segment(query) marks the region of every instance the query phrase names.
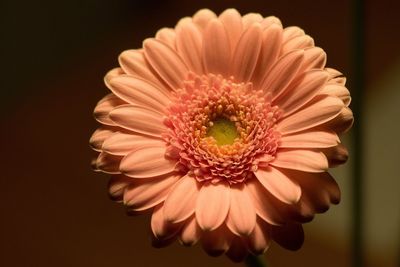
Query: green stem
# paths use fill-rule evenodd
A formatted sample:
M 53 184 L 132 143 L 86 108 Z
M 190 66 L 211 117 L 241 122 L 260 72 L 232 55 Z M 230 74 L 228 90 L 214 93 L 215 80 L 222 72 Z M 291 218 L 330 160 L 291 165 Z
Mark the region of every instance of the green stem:
M 265 260 L 263 256 L 255 256 L 250 254 L 245 260 L 245 262 L 246 266 L 251 267 L 267 267 L 266 261 Z

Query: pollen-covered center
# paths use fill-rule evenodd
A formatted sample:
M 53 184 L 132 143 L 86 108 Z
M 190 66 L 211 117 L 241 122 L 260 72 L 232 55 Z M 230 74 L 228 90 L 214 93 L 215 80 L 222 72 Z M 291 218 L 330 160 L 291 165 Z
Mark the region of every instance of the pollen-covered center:
M 210 74 L 201 76 L 191 74 L 184 83 L 184 87 L 176 91 L 175 99 L 169 108 L 169 115 L 165 122 L 168 129 L 165 136 L 168 146 L 166 156 L 175 158 L 179 160 L 179 166 L 181 170 L 195 177 L 199 182 L 208 181 L 215 183 L 223 180 L 232 183 L 241 182 L 251 177 L 260 164 L 266 165 L 274 158 L 280 139 L 279 133 L 275 130 L 277 121 L 281 115 L 279 107 L 271 105 L 271 98 L 261 90 L 255 90 L 251 83 L 240 83 L 234 82 L 233 78 L 226 79 L 219 75 Z

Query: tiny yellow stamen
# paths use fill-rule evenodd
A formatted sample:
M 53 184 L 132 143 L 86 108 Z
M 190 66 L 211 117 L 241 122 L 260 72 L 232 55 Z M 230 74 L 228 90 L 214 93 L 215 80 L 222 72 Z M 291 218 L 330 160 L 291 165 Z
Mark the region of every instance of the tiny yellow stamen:
M 218 146 L 229 145 L 233 144 L 236 138 L 240 137 L 239 136 L 235 123 L 223 117 L 217 117 L 213 122 L 211 127 L 209 127 L 207 134 L 207 136 L 209 136 L 213 137 L 216 141 Z

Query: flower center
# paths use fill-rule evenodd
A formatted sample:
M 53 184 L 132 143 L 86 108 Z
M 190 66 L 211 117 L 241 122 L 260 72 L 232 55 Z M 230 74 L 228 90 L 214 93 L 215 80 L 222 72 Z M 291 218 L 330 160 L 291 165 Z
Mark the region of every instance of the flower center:
M 236 127 L 234 123 L 230 120 L 226 118 L 222 117 L 217 117 L 214 121 L 210 122 L 210 127 L 208 128 L 207 135 L 212 137 L 215 139 L 218 146 L 226 145 L 230 145 L 234 143 L 235 139 L 239 137 L 239 135 Z

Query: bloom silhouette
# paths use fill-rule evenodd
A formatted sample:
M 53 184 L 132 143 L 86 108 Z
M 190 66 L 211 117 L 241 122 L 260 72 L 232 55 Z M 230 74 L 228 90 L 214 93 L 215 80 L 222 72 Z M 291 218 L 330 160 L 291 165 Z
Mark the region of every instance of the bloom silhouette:
M 156 36 L 145 40 L 141 49 L 124 51 L 119 58 L 120 68 L 113 69 L 105 76 L 105 82 L 111 93 L 103 98 L 95 108 L 94 116 L 103 125 L 92 136 L 91 145 L 99 153 L 94 165 L 97 170 L 112 174 L 109 191 L 112 198 L 125 204 L 132 213 L 152 212 L 151 225 L 154 246 L 164 246 L 177 239 L 184 245 L 192 245 L 200 241 L 205 251 L 214 256 L 226 253 L 232 260 L 241 261 L 248 253 L 257 254 L 265 253 L 272 239 L 287 249 L 299 249 L 303 242 L 302 223 L 310 221 L 315 214 L 326 211 L 331 203 L 336 204 L 340 201 L 340 192 L 337 184 L 327 171 L 329 167 L 344 163 L 347 159 L 347 150 L 340 143 L 338 135 L 351 127 L 353 120 L 352 112 L 348 107 L 351 97 L 345 86 L 345 79 L 340 72 L 326 67 L 326 54 L 321 48 L 315 47 L 313 39 L 297 27 L 284 28 L 277 17 L 266 17 L 253 13 L 242 16 L 234 9 L 228 9 L 217 17 L 212 11 L 204 9 L 197 12 L 194 16 L 181 19 L 174 29 L 164 28 L 157 32 Z

